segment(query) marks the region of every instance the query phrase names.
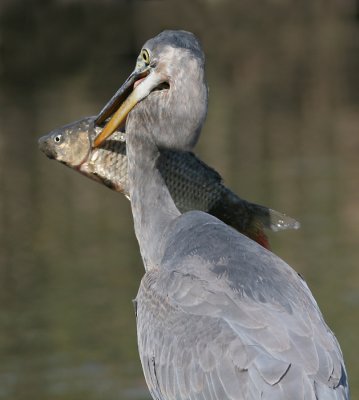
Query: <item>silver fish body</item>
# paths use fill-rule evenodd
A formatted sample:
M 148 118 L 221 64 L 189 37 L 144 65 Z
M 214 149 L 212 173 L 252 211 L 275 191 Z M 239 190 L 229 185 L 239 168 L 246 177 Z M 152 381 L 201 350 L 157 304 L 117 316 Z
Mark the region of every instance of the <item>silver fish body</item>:
M 286 229 L 297 229 L 300 225 L 296 220 L 272 209 L 243 200 L 223 184 L 221 176 L 213 169 L 196 157 L 193 153 L 172 151 L 161 151 L 161 156 L 157 160 L 158 166 L 177 207 L 182 212 L 193 210 L 200 210 L 210 213 L 269 249 L 268 239 L 263 230 L 265 228 L 275 231 Z M 102 129 L 94 124 L 95 117 L 88 117 L 52 131 L 39 139 L 39 147 L 47 156 L 63 163 L 92 179 L 102 183 L 112 189 L 129 197 L 129 185 L 127 171 L 126 136 L 124 132 L 117 131 L 98 148 L 92 148 L 92 142 Z

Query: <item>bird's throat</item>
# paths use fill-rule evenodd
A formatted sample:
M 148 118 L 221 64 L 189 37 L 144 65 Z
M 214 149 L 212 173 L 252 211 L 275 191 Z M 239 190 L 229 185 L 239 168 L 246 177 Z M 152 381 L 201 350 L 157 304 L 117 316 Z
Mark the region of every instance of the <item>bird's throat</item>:
M 160 151 L 151 139 L 151 135 L 142 131 L 128 132 L 127 146 L 128 170 L 131 204 L 134 221 L 135 231 L 146 270 L 150 269 L 159 264 L 162 257 L 163 240 L 164 234 L 173 222 L 180 214 L 173 200 L 157 166 L 157 161 L 160 154 Z

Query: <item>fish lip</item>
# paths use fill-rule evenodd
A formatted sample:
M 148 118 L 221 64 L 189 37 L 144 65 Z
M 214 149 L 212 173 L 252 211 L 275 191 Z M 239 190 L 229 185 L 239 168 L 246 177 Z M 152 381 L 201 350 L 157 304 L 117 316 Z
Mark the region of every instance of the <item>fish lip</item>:
M 48 135 L 47 135 L 40 137 L 38 140 L 38 145 L 40 150 L 50 159 L 56 159 L 56 153 L 55 149 L 51 148 L 48 143 Z

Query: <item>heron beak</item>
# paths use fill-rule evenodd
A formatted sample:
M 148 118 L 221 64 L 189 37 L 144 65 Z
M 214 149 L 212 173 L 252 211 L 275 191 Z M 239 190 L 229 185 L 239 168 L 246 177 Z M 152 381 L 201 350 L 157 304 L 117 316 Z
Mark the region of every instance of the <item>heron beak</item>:
M 153 70 L 149 72 L 148 71 L 139 71 L 135 70 L 105 106 L 95 120 L 95 124 L 100 124 L 106 120 L 109 116 L 113 114 L 112 118 L 107 123 L 102 131 L 94 140 L 93 147 L 97 147 L 116 130 L 118 126 L 124 123 L 128 114 L 136 104 L 147 96 L 156 87 L 163 82 L 163 78 Z

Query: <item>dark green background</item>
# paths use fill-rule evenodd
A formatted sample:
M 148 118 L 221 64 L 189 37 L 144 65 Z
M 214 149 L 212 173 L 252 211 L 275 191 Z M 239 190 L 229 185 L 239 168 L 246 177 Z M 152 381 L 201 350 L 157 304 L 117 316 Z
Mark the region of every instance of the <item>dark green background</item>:
M 207 55 L 207 75 L 211 91 L 208 117 L 197 151 L 202 158 L 222 174 L 227 184 L 243 197 L 285 212 L 302 222 L 300 231 L 271 234 L 273 250 L 305 277 L 328 323 L 340 341 L 348 369 L 353 399 L 359 397 L 358 307 L 359 303 L 359 190 L 358 185 L 359 153 L 359 22 L 355 3 L 351 1 L 276 0 L 130 1 L 4 1 L 0 2 L 0 117 L 0 400 L 41 399 L 77 400 L 108 399 L 134 400 L 149 398 L 137 354 L 134 314 L 131 301 L 135 296 L 143 271 L 134 234 L 129 202 L 119 195 L 44 157 L 37 148 L 37 138 L 51 129 L 99 111 L 132 69 L 142 42 L 166 28 L 181 28 L 193 31 L 200 37 Z

